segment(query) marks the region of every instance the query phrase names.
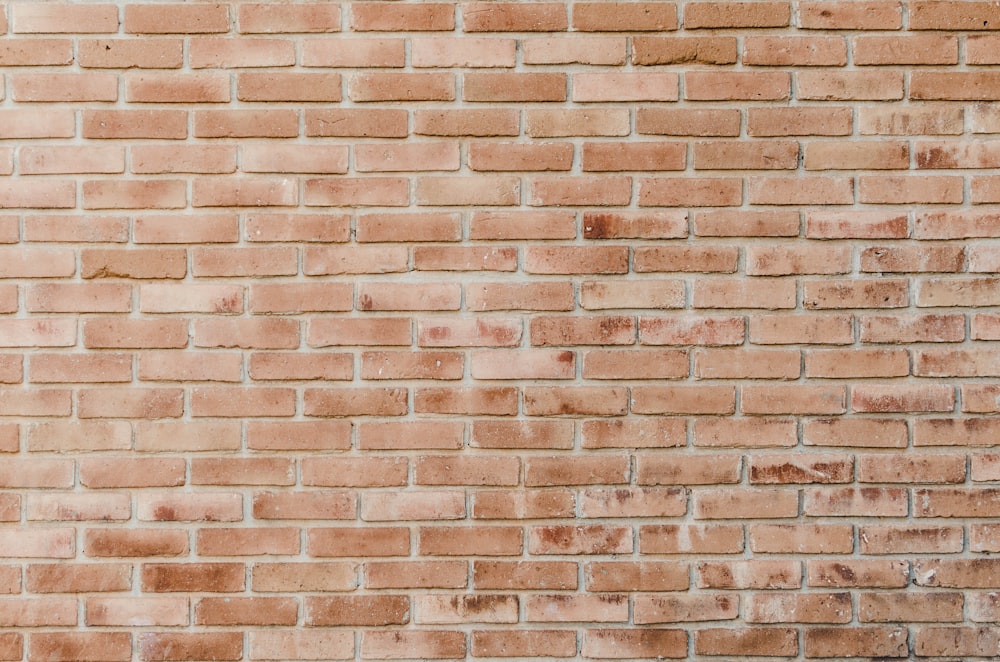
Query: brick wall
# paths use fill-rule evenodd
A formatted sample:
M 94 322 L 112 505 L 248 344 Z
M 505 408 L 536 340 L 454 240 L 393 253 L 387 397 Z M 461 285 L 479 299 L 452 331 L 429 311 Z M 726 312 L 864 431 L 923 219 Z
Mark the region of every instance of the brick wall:
M 0 660 L 91 661 L 505 658 L 996 657 L 1000 648 L 1000 417 L 1000 174 L 1000 8 L 996 3 L 911 0 L 701 2 L 234 2 L 8 2 L 0 13 L 0 209 Z

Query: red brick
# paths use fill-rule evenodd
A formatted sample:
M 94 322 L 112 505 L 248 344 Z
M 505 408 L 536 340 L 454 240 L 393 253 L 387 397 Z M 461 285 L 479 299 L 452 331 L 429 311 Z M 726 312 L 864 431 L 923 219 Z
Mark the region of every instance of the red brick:
M 455 81 L 452 74 L 440 73 L 372 73 L 368 74 L 356 74 L 349 77 L 347 83 L 348 98 L 356 102 L 391 101 L 451 101 L 455 99 Z
M 190 40 L 189 59 L 192 69 L 211 68 L 222 68 L 288 66 L 295 64 L 295 53 L 293 43 L 284 40 L 270 39 L 254 39 L 250 38 L 236 39 L 213 37 L 197 37 Z
M 746 2 L 722 4 L 706 2 L 695 2 L 685 7 L 684 18 L 684 26 L 689 29 L 698 28 L 721 28 L 782 27 L 790 25 L 790 7 L 788 3 L 780 2 L 760 2 L 750 3 Z
M 518 619 L 518 599 L 514 596 L 495 595 L 497 596 L 434 596 L 418 597 L 415 602 L 416 622 L 431 624 L 448 624 L 472 622 L 481 623 L 516 623 Z
M 799 26 L 806 29 L 847 30 L 899 30 L 902 26 L 902 10 L 901 3 L 891 0 L 866 0 L 854 2 L 845 2 L 834 4 L 819 1 L 803 2 L 799 9 Z
M 839 559 L 835 561 L 819 560 L 811 560 L 806 562 L 807 584 L 814 587 L 868 587 L 905 588 L 909 583 L 910 566 L 907 561 L 888 559 L 869 559 L 861 560 Z
M 626 38 L 614 36 L 602 36 L 594 37 L 574 36 L 570 38 L 556 37 L 528 37 L 521 40 L 523 60 L 525 64 L 589 64 L 620 65 L 625 63 Z
M 400 659 L 416 655 L 422 659 L 460 658 L 466 655 L 465 633 L 456 631 L 368 631 L 361 638 L 361 654 L 364 659 Z
M 462 6 L 461 10 L 464 32 L 547 32 L 564 31 L 568 28 L 567 7 L 561 3 L 549 2 L 527 3 L 522 4 L 502 2 L 498 3 L 472 2 Z
M 784 72 L 709 72 L 685 72 L 684 79 L 686 100 L 695 101 L 745 100 L 752 101 L 787 99 L 790 95 L 791 81 L 790 75 Z
M 525 111 L 525 129 L 528 136 L 535 138 L 581 136 L 625 136 L 629 134 L 629 115 L 627 110 L 610 108 L 580 109 L 573 108 L 564 110 L 529 109 Z
M 801 587 L 802 579 L 802 564 L 798 561 L 766 560 L 755 560 L 751 561 L 709 561 L 699 562 L 696 567 L 698 588 L 731 589 L 796 589 Z
M 311 137 L 404 137 L 408 134 L 407 124 L 408 112 L 401 109 L 369 109 L 305 109 L 305 135 Z
M 308 67 L 366 67 L 370 66 L 389 67 L 403 67 L 405 62 L 404 40 L 391 38 L 356 38 L 346 41 L 341 39 L 319 38 L 310 38 L 302 41 L 302 65 Z M 323 5 L 316 4 L 312 7 L 324 8 Z M 429 40 L 432 44 L 438 40 Z M 329 7 L 336 12 L 336 7 Z
M 517 136 L 519 132 L 519 111 L 500 108 L 486 108 L 488 109 L 414 110 L 414 133 L 421 135 L 444 136 L 475 136 L 479 137 L 500 136 Z M 402 135 L 406 136 L 406 111 L 400 111 L 404 113 L 401 119 Z
M 354 654 L 354 638 L 350 632 L 312 631 L 274 631 L 263 630 L 250 633 L 249 642 L 251 659 L 276 659 L 291 653 L 300 659 L 350 659 Z
M 128 236 L 128 218 L 120 216 L 102 216 L 47 215 L 43 216 L 25 216 L 23 237 L 25 241 L 44 242 L 106 242 L 111 245 L 124 243 Z
M 732 654 L 747 655 L 794 656 L 799 652 L 798 633 L 794 628 L 754 628 L 732 629 L 714 628 L 700 630 L 695 633 L 694 648 L 696 653 L 718 655 Z
M 141 40 L 127 39 L 79 39 L 77 59 L 81 67 L 114 69 L 135 67 L 140 68 L 180 68 L 183 63 L 183 40 L 172 38 L 146 38 Z M 69 64 L 60 62 L 50 62 L 50 64 Z
M 643 625 L 663 623 L 695 622 L 733 620 L 737 617 L 739 601 L 739 597 L 722 595 L 699 595 L 695 594 L 677 595 L 667 595 L 648 594 L 635 597 L 634 612 L 634 620 L 637 625 Z
M 632 63 L 638 65 L 659 65 L 692 63 L 721 65 L 735 63 L 737 58 L 737 41 L 735 37 L 655 37 L 637 36 L 633 38 Z M 617 64 L 617 62 L 611 61 L 602 64 Z
M 32 659 L 44 659 L 56 662 L 122 662 L 132 659 L 132 636 L 128 632 L 103 632 L 37 632 L 29 635 L 27 650 L 28 657 Z
M 876 420 L 870 419 L 816 419 L 805 423 L 803 427 L 803 443 L 808 445 L 841 447 L 847 446 L 898 448 L 907 446 L 908 428 L 904 420 L 883 419 Z
M 822 657 L 831 655 L 844 656 L 906 657 L 908 650 L 908 634 L 906 628 L 854 627 L 849 629 L 835 628 L 818 628 L 806 630 L 804 642 L 805 655 L 809 657 Z
M 847 47 L 844 39 L 836 37 L 765 37 L 749 36 L 744 41 L 742 60 L 744 65 L 781 66 L 844 66 L 847 62 Z
M 326 389 L 318 388 L 316 389 L 307 389 L 304 394 L 304 415 L 311 416 L 400 416 L 407 414 L 407 389 L 389 388 Z M 294 415 L 294 399 L 290 397 L 287 401 L 290 406 L 286 415 Z M 294 396 L 294 391 L 289 389 L 289 393 Z
M 735 455 L 710 454 L 666 459 L 647 454 L 636 455 L 636 480 L 639 485 L 703 485 L 737 483 L 742 469 L 741 459 Z
M 128 591 L 132 585 L 131 565 L 110 563 L 75 564 L 63 562 L 64 563 L 49 563 L 29 564 L 26 569 L 25 578 L 25 588 L 31 593 L 67 593 Z
M 747 131 L 750 136 L 760 137 L 801 135 L 841 136 L 851 133 L 853 122 L 853 114 L 848 107 L 808 107 L 780 108 L 752 107 L 747 110 Z
M 904 37 L 885 37 L 867 36 L 855 37 L 853 41 L 854 62 L 858 65 L 954 65 L 958 63 L 958 41 L 956 37 L 948 35 L 917 35 Z
M 644 554 L 740 554 L 744 548 L 744 535 L 742 526 L 712 524 L 714 525 L 644 525 L 639 527 L 639 540 L 640 552 Z
M 678 101 L 679 96 L 679 76 L 674 73 L 643 73 L 577 73 L 572 76 L 573 89 L 571 98 L 575 102 L 641 101 L 652 102 Z
M 85 7 L 66 4 L 53 4 L 39 5 L 28 3 L 19 3 L 13 6 L 12 29 L 16 33 L 113 33 L 119 30 L 118 6 L 111 4 L 97 4 Z M 6 16 L 3 25 L 6 32 Z
M 89 626 L 189 626 L 188 612 L 189 606 L 187 598 L 164 597 L 146 598 L 133 598 L 91 598 L 86 601 L 85 623 Z
M 590 554 L 613 554 L 630 553 L 632 549 L 632 528 L 627 526 L 599 525 L 572 526 L 566 525 L 552 525 L 530 527 L 528 549 L 530 554 L 565 554 L 569 555 Z
M 297 5 L 249 4 L 240 4 L 237 9 L 239 29 L 243 33 L 266 33 L 303 32 L 307 33 L 326 32 L 339 32 L 341 22 L 341 6 L 318 3 L 308 3 Z
M 725 136 L 734 137 L 740 135 L 741 113 L 736 109 L 681 109 L 641 108 L 636 111 L 636 131 L 641 134 L 685 136 Z
M 853 528 L 849 525 L 823 524 L 753 524 L 748 527 L 750 547 L 755 553 L 842 554 L 849 554 L 853 548 Z
M 228 103 L 231 99 L 228 75 L 212 73 L 187 74 L 131 74 L 125 78 L 126 101 L 130 103 Z
M 137 644 L 140 659 L 150 662 L 170 662 L 202 657 L 217 660 L 240 660 L 243 655 L 243 638 L 240 633 L 218 632 L 155 632 L 138 635 Z

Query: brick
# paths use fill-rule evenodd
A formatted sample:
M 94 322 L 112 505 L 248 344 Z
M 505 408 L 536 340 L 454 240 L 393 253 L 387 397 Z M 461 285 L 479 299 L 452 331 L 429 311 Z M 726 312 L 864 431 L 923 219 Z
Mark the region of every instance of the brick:
M 799 26 L 806 29 L 845 30 L 899 30 L 902 26 L 902 10 L 901 3 L 891 0 L 867 0 L 859 2 L 831 4 L 815 1 L 802 3 L 799 9 Z
M 469 167 L 477 171 L 524 171 L 569 170 L 572 164 L 574 150 L 572 145 L 564 143 L 544 143 L 540 144 L 518 143 L 498 143 L 474 142 L 469 145 L 468 160 Z M 458 165 L 456 161 L 455 167 L 450 169 L 457 169 Z
M 790 7 L 788 3 L 778 2 L 748 3 L 744 2 L 723 4 L 704 2 L 695 2 L 684 8 L 684 26 L 689 29 L 702 28 L 742 28 L 781 27 L 789 25 L 790 17 Z
M 187 203 L 186 187 L 184 182 L 179 180 L 113 181 L 103 181 L 93 180 L 83 182 L 83 208 L 88 209 L 145 209 L 150 208 L 169 209 L 184 208 Z
M 959 63 L 958 40 L 954 36 L 938 35 L 916 35 L 904 37 L 887 37 L 865 36 L 855 37 L 853 41 L 854 62 L 858 65 L 953 65 Z
M 822 282 L 810 282 L 803 289 L 803 306 L 808 309 L 871 308 L 900 308 L 905 306 L 909 301 L 908 282 L 900 279 L 885 279 L 883 280 L 862 280 L 850 282 L 837 280 Z
M 572 657 L 576 651 L 576 632 L 564 630 L 533 630 L 522 631 L 472 631 L 472 651 L 474 656 L 505 657 L 530 656 L 544 655 L 558 657 Z
M 645 525 L 639 527 L 639 542 L 640 552 L 644 554 L 685 554 L 689 553 L 734 554 L 742 552 L 744 548 L 744 536 L 742 527 L 729 525 Z
M 577 73 L 572 76 L 573 89 L 572 100 L 576 102 L 631 101 L 676 101 L 679 97 L 679 77 L 673 73 L 643 73 L 632 74 L 590 73 Z
M 853 531 L 850 525 L 823 524 L 819 525 L 805 524 L 754 524 L 747 527 L 751 550 L 757 553 L 789 553 L 793 550 L 800 554 L 849 554 L 853 548 Z
M 964 114 L 962 110 L 953 108 L 948 109 L 931 106 L 916 105 L 903 110 L 897 110 L 890 107 L 883 108 L 875 107 L 859 109 L 859 130 L 862 135 L 954 135 L 962 133 L 964 124 Z
M 407 123 L 407 111 L 399 109 L 332 109 L 328 110 L 308 109 L 305 112 L 305 135 L 312 137 L 325 137 L 329 136 L 346 137 L 404 137 L 408 134 Z
M 737 483 L 742 467 L 740 457 L 733 455 L 709 454 L 686 457 L 670 458 L 670 462 L 647 454 L 636 455 L 636 465 L 637 483 L 641 485 L 678 485 L 683 484 L 702 485 Z
M 677 109 L 641 108 L 636 110 L 636 131 L 641 134 L 688 136 L 738 136 L 740 132 L 741 114 L 739 110 L 721 109 Z
M 258 137 L 274 138 L 279 137 L 293 137 L 297 135 L 299 122 L 298 113 L 293 110 L 276 109 L 274 110 L 208 110 L 196 111 L 194 115 L 194 133 L 195 137 L 212 138 L 233 137 L 237 138 Z M 212 182 L 207 182 L 201 187 L 206 191 L 220 186 Z M 196 206 L 206 206 L 200 203 Z
M 531 554 L 567 554 L 571 555 L 590 554 L 628 553 L 632 551 L 632 531 L 630 527 L 607 525 L 595 525 L 577 526 L 554 525 L 530 527 L 528 549 Z
M 50 137 L 65 138 L 73 137 L 75 133 L 75 113 L 67 109 L 53 109 L 49 110 L 32 108 L 33 109 L 7 109 L 0 113 L 0 119 L 4 120 L 0 130 L 0 136 L 6 139 L 17 138 L 46 138 Z
M 111 174 L 124 172 L 124 149 L 112 146 L 80 148 L 64 146 L 66 147 L 24 147 L 19 152 L 19 165 L 21 174 L 60 174 L 105 173 Z
M 697 622 L 734 620 L 738 611 L 738 598 L 721 595 L 651 595 L 636 596 L 634 608 L 634 621 L 641 625 L 664 623 Z
M 189 625 L 188 616 L 189 605 L 187 598 L 158 597 L 156 598 L 102 598 L 88 599 L 86 603 L 85 622 L 87 626 L 185 626 Z
M 81 39 L 78 43 L 77 60 L 81 67 L 114 69 L 135 67 L 136 68 L 173 69 L 180 68 L 183 63 L 183 40 L 174 38 L 147 38 L 142 40 L 124 39 Z M 51 62 L 48 64 L 68 64 L 68 62 Z
M 356 74 L 349 77 L 347 83 L 347 94 L 349 99 L 356 102 L 392 101 L 450 101 L 455 99 L 455 82 L 452 74 L 438 73 L 372 73 L 370 74 Z
M 126 7 L 124 14 L 124 28 L 127 33 L 201 33 L 226 32 L 230 29 L 228 5 L 189 6 L 174 4 L 161 5 L 163 6 L 131 5 Z
M 363 634 L 361 649 L 363 658 L 394 659 L 401 659 L 413 654 L 425 659 L 454 658 L 464 657 L 466 653 L 466 643 L 464 633 L 447 631 L 407 632 L 370 631 Z
M 234 39 L 214 37 L 196 37 L 191 40 L 189 50 L 189 61 L 192 69 L 215 68 L 290 66 L 295 63 L 294 44 L 284 40 L 257 38 Z
M 44 242 L 91 242 L 95 241 L 106 242 L 110 245 L 124 243 L 128 236 L 128 218 L 119 216 L 44 215 L 46 216 L 25 216 L 23 237 L 25 241 Z
M 383 177 L 385 178 L 357 178 L 337 180 L 321 179 L 306 180 L 304 191 L 304 201 L 307 206 L 381 206 L 406 207 L 409 201 L 408 180 L 401 178 Z
M 772 655 L 794 655 L 799 651 L 798 634 L 796 630 L 789 628 L 759 628 L 729 629 L 717 628 L 701 630 L 695 633 L 694 646 L 696 652 L 713 654 Z
M 489 520 L 506 519 L 534 519 L 572 516 L 575 500 L 571 490 L 533 490 L 518 494 L 505 493 L 499 490 L 480 491 L 473 497 L 472 518 Z
M 782 72 L 758 72 L 685 72 L 684 79 L 686 100 L 695 101 L 745 100 L 750 101 L 787 99 L 790 95 L 791 81 L 789 74 Z M 800 80 L 804 73 L 799 73 Z
M 218 660 L 237 660 L 243 657 L 243 638 L 238 633 L 220 632 L 155 632 L 139 634 L 137 641 L 137 647 L 142 660 L 153 662 L 167 662 L 202 657 Z
M 709 561 L 699 562 L 696 567 L 697 585 L 701 588 L 740 589 L 792 589 L 801 587 L 802 577 L 801 562 L 795 561 L 765 560 L 747 561 Z
M 440 110 L 414 110 L 414 133 L 419 135 L 450 136 L 468 135 L 480 137 L 501 136 L 517 136 L 519 132 L 519 112 L 501 108 L 473 109 Z M 406 124 L 403 120 L 402 127 L 403 135 L 406 135 Z
M 649 414 L 733 414 L 735 406 L 735 388 L 728 386 L 700 385 L 686 386 L 639 386 L 632 388 L 630 395 L 630 408 L 632 413 Z
M 16 33 L 111 33 L 119 31 L 118 7 L 110 4 L 98 4 L 87 8 L 65 4 L 56 4 L 40 6 L 29 3 L 19 3 L 12 7 L 12 31 Z M 6 32 L 6 16 L 3 24 Z
M 808 143 L 805 150 L 804 166 L 808 170 L 846 170 L 863 169 L 867 170 L 898 169 L 907 169 L 909 165 L 909 153 L 908 144 L 904 142 L 854 142 L 847 144 L 835 142 L 816 141 Z
M 319 3 L 306 3 L 299 5 L 276 5 L 264 3 L 257 4 L 249 3 L 239 5 L 237 9 L 237 17 L 240 33 L 310 33 L 339 32 L 341 23 L 341 6 Z
M 47 659 L 56 662 L 67 662 L 74 660 L 81 662 L 95 662 L 99 660 L 118 662 L 130 660 L 132 651 L 132 636 L 126 632 L 43 632 L 29 634 L 27 652 L 32 659 Z
M 851 132 L 853 124 L 851 109 L 846 107 L 812 107 L 780 108 L 750 107 L 747 112 L 747 130 L 749 135 L 757 137 L 786 136 L 810 136 L 814 135 L 827 136 L 847 135 Z
M 807 585 L 817 587 L 871 587 L 902 588 L 908 585 L 910 568 L 908 561 L 873 559 L 857 560 L 839 559 L 835 561 L 819 560 L 810 560 L 806 562 Z
M 179 556 L 187 553 L 189 549 L 187 532 L 179 529 L 133 530 L 99 529 L 87 529 L 83 539 L 83 552 L 88 557 L 139 557 L 162 556 Z
M 467 586 L 468 564 L 464 561 L 421 561 L 417 562 L 401 561 L 372 561 L 365 564 L 365 574 L 366 586 L 370 588 L 463 588 Z
M 188 112 L 180 110 L 145 110 L 130 109 L 126 110 L 83 110 L 83 137 L 99 139 L 122 139 L 145 138 L 183 139 L 187 137 L 187 124 Z
M 299 659 L 348 659 L 354 655 L 354 641 L 350 633 L 342 632 L 314 631 L 295 632 L 265 630 L 252 632 L 249 639 L 251 659 L 275 659 L 292 653 Z
M 723 490 L 701 490 L 694 494 L 693 514 L 696 519 L 731 519 L 748 518 L 771 519 L 795 517 L 799 513 L 798 494 L 792 491 L 777 489 L 750 489 L 739 491 L 731 488 Z
M 917 411 L 953 411 L 955 398 L 954 389 L 946 385 L 910 386 L 890 386 L 864 385 L 855 387 L 852 391 L 851 404 L 853 410 L 871 412 Z
M 632 63 L 638 65 L 659 65 L 693 63 L 722 65 L 735 63 L 737 59 L 737 40 L 733 37 L 658 37 L 636 36 L 633 40 Z
M 365 67 L 369 66 L 392 67 L 402 67 L 405 62 L 404 40 L 388 38 L 352 38 L 349 43 L 339 39 L 319 38 L 310 38 L 302 41 L 302 64 L 307 67 Z
M 694 143 L 694 166 L 696 170 L 724 170 L 793 169 L 797 167 L 799 156 L 799 147 L 797 143 L 776 141 L 758 144 L 747 144 L 734 141 L 712 141 Z
M 223 74 L 207 73 L 190 74 L 132 74 L 125 78 L 125 89 L 126 101 L 130 103 L 228 103 L 231 99 L 228 75 Z
M 567 8 L 560 3 L 549 2 L 529 3 L 524 4 L 472 2 L 461 6 L 461 12 L 464 32 L 553 32 L 566 30 L 568 26 Z
M 526 37 L 521 39 L 522 57 L 525 64 L 574 64 L 615 65 L 624 64 L 626 56 L 626 41 L 625 37 L 607 36 L 588 37 L 575 36 L 569 37 Z
M 750 36 L 743 41 L 742 64 L 766 66 L 844 66 L 847 62 L 847 46 L 844 39 L 836 37 L 764 37 Z
M 806 630 L 804 644 L 805 654 L 810 657 L 820 657 L 829 655 L 860 656 L 879 656 L 898 657 L 907 655 L 908 645 L 907 629 L 869 626 L 871 627 L 851 627 L 849 643 L 842 638 L 848 630 L 835 628 L 819 628 Z
M 683 180 L 662 178 L 639 178 L 638 183 L 638 202 L 640 207 L 713 207 L 740 206 L 743 201 L 742 181 L 735 178 L 688 178 Z
M 783 246 L 767 247 L 748 247 L 746 251 L 746 271 L 748 275 L 761 276 L 778 276 L 804 274 L 842 274 L 850 271 L 853 254 L 849 246 L 830 246 L 821 251 L 812 246 L 788 244 Z
M 529 109 L 525 111 L 525 129 L 528 136 L 538 138 L 580 136 L 625 136 L 629 134 L 629 114 L 627 110 L 615 109 L 577 109 L 576 108 L 558 111 L 539 109 Z M 484 134 L 487 135 L 517 135 L 513 134 Z

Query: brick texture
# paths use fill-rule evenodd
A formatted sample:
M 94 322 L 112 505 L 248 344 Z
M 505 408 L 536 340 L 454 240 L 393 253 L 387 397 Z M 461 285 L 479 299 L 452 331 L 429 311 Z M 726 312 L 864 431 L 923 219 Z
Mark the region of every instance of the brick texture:
M 610 0 L 534 1 L 0 0 L 0 661 L 515 659 L 997 659 L 1000 643 L 1000 194 L 1000 7 L 984 0 Z

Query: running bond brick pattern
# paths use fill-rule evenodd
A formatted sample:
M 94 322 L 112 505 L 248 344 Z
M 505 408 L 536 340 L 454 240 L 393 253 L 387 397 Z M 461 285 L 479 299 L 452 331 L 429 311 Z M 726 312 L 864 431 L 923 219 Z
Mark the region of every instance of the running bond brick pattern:
M 0 661 L 505 659 L 992 658 L 1000 656 L 1000 105 L 1000 4 L 974 1 L 231 2 L 11 2 L 0 4 L 0 452 Z

